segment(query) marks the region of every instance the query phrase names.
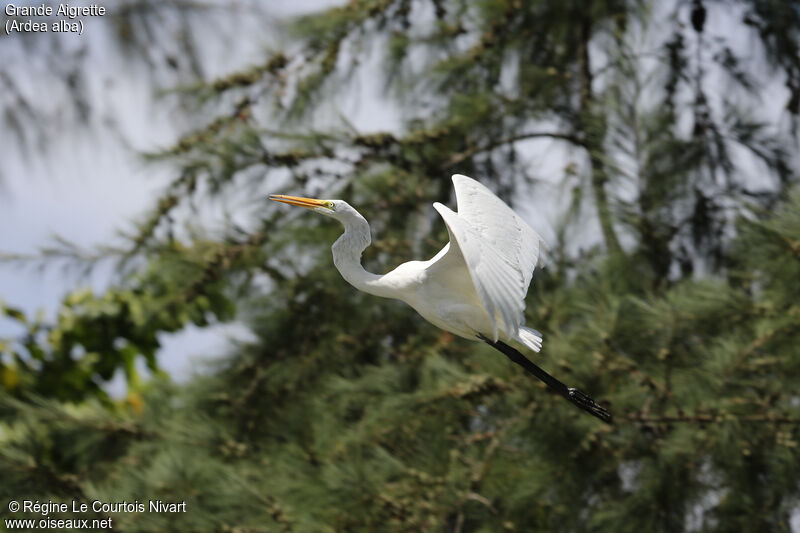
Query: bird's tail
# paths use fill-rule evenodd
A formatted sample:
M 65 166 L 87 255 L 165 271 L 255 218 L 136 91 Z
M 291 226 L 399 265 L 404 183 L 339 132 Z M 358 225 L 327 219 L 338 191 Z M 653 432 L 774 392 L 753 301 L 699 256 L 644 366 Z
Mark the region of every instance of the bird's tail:
M 534 329 L 523 326 L 520 326 L 519 330 L 514 339 L 536 352 L 540 352 L 542 345 L 542 334 L 538 331 Z

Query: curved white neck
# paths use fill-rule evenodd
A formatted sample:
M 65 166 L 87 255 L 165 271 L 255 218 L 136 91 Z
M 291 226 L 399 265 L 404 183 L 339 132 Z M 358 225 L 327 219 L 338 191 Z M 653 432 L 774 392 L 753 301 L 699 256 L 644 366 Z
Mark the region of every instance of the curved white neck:
M 395 297 L 393 290 L 384 283 L 384 276 L 371 273 L 365 270 L 361 264 L 361 256 L 363 252 L 371 243 L 370 229 L 366 220 L 360 214 L 357 213 L 339 221 L 344 225 L 345 231 L 335 242 L 332 246 L 333 257 L 335 266 L 345 280 L 359 290 L 381 297 Z

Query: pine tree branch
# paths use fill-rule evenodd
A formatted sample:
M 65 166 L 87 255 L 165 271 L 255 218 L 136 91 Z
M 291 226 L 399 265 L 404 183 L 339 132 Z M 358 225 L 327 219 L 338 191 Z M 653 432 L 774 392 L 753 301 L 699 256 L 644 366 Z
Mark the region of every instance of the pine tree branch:
M 734 422 L 771 423 L 780 424 L 800 424 L 800 417 L 794 417 L 782 415 L 767 414 L 753 415 L 733 415 L 728 413 L 720 414 L 699 414 L 669 415 L 654 415 L 650 416 L 638 414 L 633 414 L 622 417 L 629 421 L 649 424 L 668 423 L 675 423 L 679 422 L 703 424 L 715 423 Z
M 669 399 L 677 408 L 679 413 L 683 413 L 679 403 L 673 394 L 667 386 L 661 384 L 653 378 L 636 368 L 630 368 L 629 370 L 631 374 L 635 375 L 654 389 L 662 393 L 664 397 Z
M 731 379 L 751 355 L 781 332 L 790 331 L 796 331 L 799 325 L 797 318 L 800 314 L 800 307 L 793 306 L 786 312 L 786 316 L 791 319 L 794 319 L 770 329 L 755 339 L 749 344 L 739 351 L 735 360 L 723 377 L 723 384 Z
M 54 489 L 61 492 L 65 496 L 69 498 L 87 503 L 94 501 L 83 490 L 79 484 L 77 476 L 69 474 L 62 474 L 50 467 L 37 462 L 34 458 L 30 464 L 17 464 L 16 469 L 25 472 L 27 476 L 39 477 L 45 480 L 50 490 Z M 102 512 L 96 510 L 95 514 L 103 520 L 110 520 L 109 516 Z M 121 531 L 115 523 L 114 531 Z
M 471 444 L 480 440 L 490 439 L 483 460 L 480 464 L 478 470 L 471 475 L 469 492 L 463 500 L 459 503 L 454 533 L 462 530 L 465 517 L 464 512 L 464 505 L 469 501 L 476 501 L 484 505 L 493 515 L 497 515 L 497 510 L 488 499 L 480 495 L 477 491 L 488 473 L 493 459 L 502 442 L 506 438 L 508 430 L 520 421 L 530 419 L 537 406 L 536 403 L 531 403 L 524 408 L 515 416 L 505 421 L 496 429 L 488 432 L 469 435 L 464 442 Z
M 548 138 L 566 141 L 578 146 L 584 146 L 583 142 L 576 136 L 570 134 L 558 132 L 530 132 L 512 136 L 480 146 L 476 146 L 453 155 L 448 161 L 441 165 L 441 170 L 446 170 L 480 153 L 490 151 L 505 145 L 514 143 L 519 141 L 537 138 Z
M 282 533 L 290 533 L 294 530 L 293 525 L 294 521 L 289 516 L 276 498 L 269 494 L 264 493 L 251 486 L 248 482 L 237 475 L 234 475 L 230 477 L 235 481 L 246 491 L 262 503 L 267 512 L 276 524 L 279 526 Z
M 34 416 L 39 420 L 56 424 L 70 423 L 85 429 L 108 434 L 125 434 L 135 439 L 154 439 L 157 434 L 145 430 L 138 424 L 134 422 L 110 420 L 93 420 L 89 418 L 83 418 L 72 414 L 60 404 L 34 396 L 28 401 L 8 397 L 3 399 L 1 403 L 21 413 Z
M 670 400 L 675 406 L 680 414 L 683 414 L 680 404 L 668 386 L 662 384 L 639 368 L 639 366 L 635 361 L 624 355 L 617 349 L 615 349 L 616 358 L 625 366 L 624 370 L 629 373 L 639 378 L 651 388 L 661 393 L 663 397 Z
M 608 180 L 608 176 L 603 163 L 598 154 L 603 153 L 602 145 L 596 140 L 601 138 L 600 134 L 588 130 L 593 126 L 588 119 L 593 110 L 594 103 L 593 78 L 589 48 L 591 38 L 592 22 L 589 13 L 583 13 L 580 31 L 579 60 L 581 75 L 580 110 L 580 125 L 584 131 L 585 139 L 585 146 L 588 152 L 590 165 L 592 190 L 597 208 L 599 221 L 606 246 L 612 254 L 622 254 L 622 249 L 613 226 L 613 219 L 605 186 Z

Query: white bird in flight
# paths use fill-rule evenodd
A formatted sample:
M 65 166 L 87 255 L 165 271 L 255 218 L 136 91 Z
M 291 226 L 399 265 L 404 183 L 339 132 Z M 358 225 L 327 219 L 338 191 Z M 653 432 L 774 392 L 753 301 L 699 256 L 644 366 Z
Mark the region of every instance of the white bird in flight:
M 370 228 L 366 219 L 345 201 L 317 199 L 271 194 L 268 199 L 306 208 L 338 220 L 344 227 L 344 232 L 332 246 L 334 264 L 345 280 L 359 290 L 381 297 L 399 299 L 414 308 L 422 317 L 443 330 L 471 340 L 482 340 L 497 349 L 576 405 L 608 423 L 612 415 L 579 389 L 568 387 L 533 363 L 505 341 L 516 341 L 536 352 L 542 348 L 542 333 L 523 325 L 524 300 L 538 260 L 541 237 L 504 202 L 482 184 L 466 176 L 454 174 L 453 179 L 458 207 L 458 213 L 438 202 L 433 204 L 447 226 L 450 242 L 430 260 L 405 262 L 383 276 L 367 272 L 361 264 L 361 255 L 371 242 Z

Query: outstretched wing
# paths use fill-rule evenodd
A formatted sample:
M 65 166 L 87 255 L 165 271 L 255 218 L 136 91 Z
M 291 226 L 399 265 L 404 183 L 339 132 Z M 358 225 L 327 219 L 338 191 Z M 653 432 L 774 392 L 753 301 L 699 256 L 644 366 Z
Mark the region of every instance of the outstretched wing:
M 506 261 L 522 274 L 524 283 L 520 298 L 524 299 L 533 276 L 533 272 L 538 261 L 541 237 L 503 201 L 482 184 L 466 176 L 457 174 L 452 176 L 455 190 L 459 216 L 471 225 L 473 229 L 499 252 Z
M 492 321 L 494 341 L 498 339 L 499 326 L 510 336 L 516 334 L 520 326 L 524 309 L 524 299 L 537 261 L 540 237 L 501 200 L 485 187 L 465 176 L 457 175 L 453 177 L 459 209 L 458 214 L 438 202 L 434 206 L 446 223 L 450 237 L 450 253 L 459 253 L 463 258 L 477 292 Z
M 503 329 L 509 335 L 516 333 L 519 327 L 524 306 L 522 299 L 524 281 L 522 275 L 485 239 L 457 214 L 439 202 L 433 204 L 446 223 L 450 237 L 450 243 L 447 255 L 457 254 L 462 257 L 481 301 L 492 321 L 494 341 L 498 340 L 498 318 Z

